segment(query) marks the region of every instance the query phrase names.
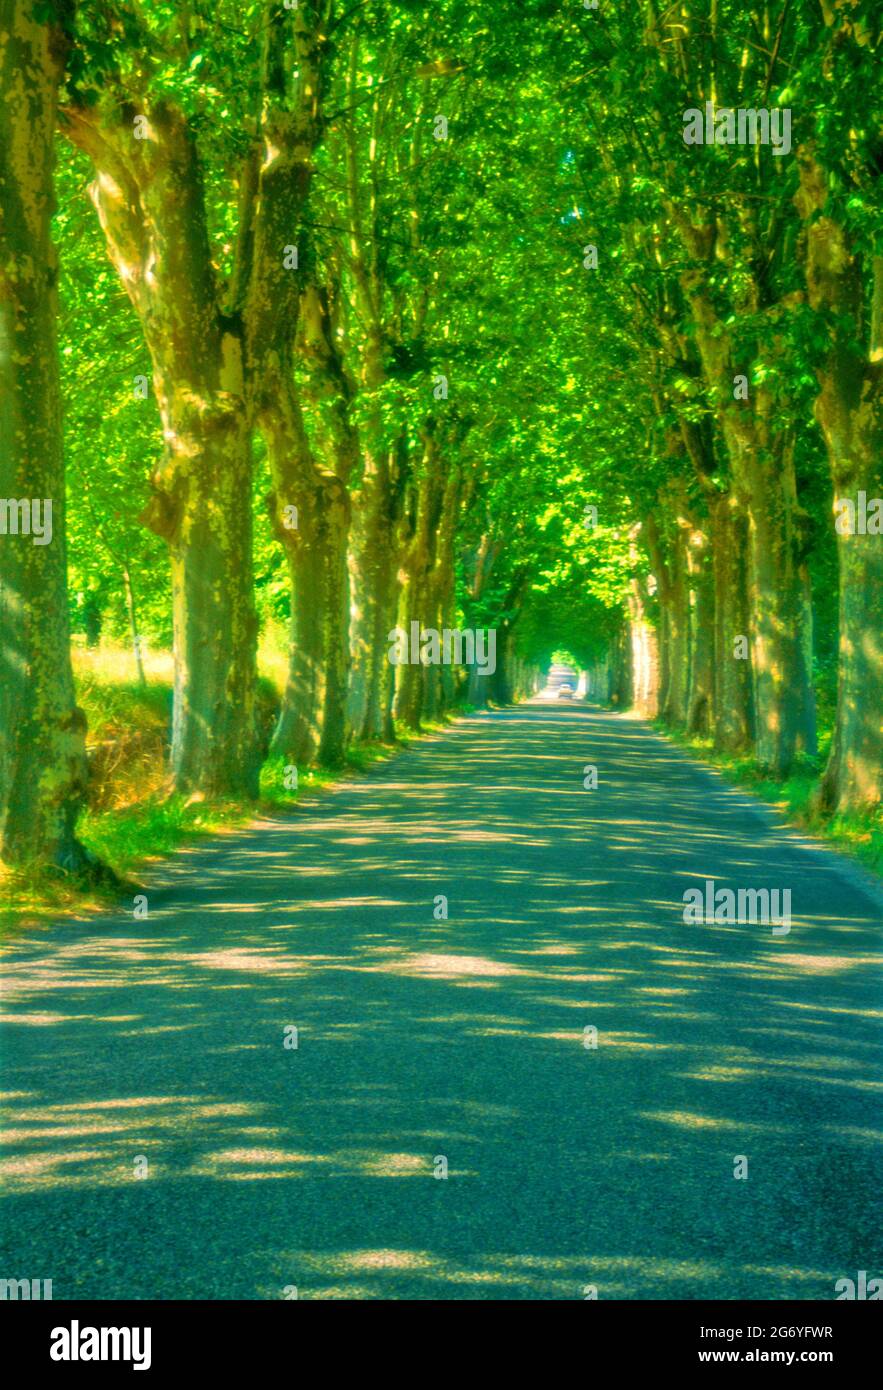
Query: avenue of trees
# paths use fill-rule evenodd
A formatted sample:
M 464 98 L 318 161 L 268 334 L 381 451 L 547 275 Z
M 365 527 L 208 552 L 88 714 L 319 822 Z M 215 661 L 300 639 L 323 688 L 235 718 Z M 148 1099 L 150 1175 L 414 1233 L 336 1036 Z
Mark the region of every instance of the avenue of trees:
M 883 349 L 883 121 L 880 6 L 871 0 L 556 2 L 276 0 L 0 0 L 0 502 L 52 499 L 52 542 L 40 545 L 9 521 L 0 539 L 0 858 L 76 871 L 90 867 L 75 826 L 88 789 L 87 730 L 75 699 L 70 633 L 174 648 L 169 776 L 177 792 L 253 799 L 264 759 L 340 766 L 351 740 L 390 740 L 464 700 L 474 706 L 528 694 L 554 648 L 566 648 L 590 675 L 592 693 L 745 753 L 780 780 L 833 728 L 819 799 L 832 813 L 874 809 L 883 784 Z M 497 671 L 389 662 L 391 629 L 494 629 Z M 789 111 L 790 144 L 684 143 L 685 111 Z M 267 623 L 287 626 L 288 679 L 269 728 L 261 712 L 256 647 Z

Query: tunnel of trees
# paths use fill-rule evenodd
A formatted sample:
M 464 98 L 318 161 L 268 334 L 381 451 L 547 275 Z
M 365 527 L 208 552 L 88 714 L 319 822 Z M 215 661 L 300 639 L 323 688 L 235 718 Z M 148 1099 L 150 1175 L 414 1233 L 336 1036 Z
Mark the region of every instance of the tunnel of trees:
M 341 766 L 354 741 L 388 742 L 457 706 L 509 702 L 533 693 L 554 649 L 567 649 L 588 675 L 589 696 L 703 735 L 781 780 L 803 759 L 819 760 L 818 802 L 832 814 L 874 811 L 883 789 L 883 111 L 880 93 L 881 8 L 871 0 L 555 2 L 264 0 L 0 0 L 0 829 L 5 863 L 99 872 L 76 827 L 89 797 L 89 732 L 78 704 L 70 646 L 128 641 L 139 676 L 145 647 L 174 652 L 167 774 L 174 794 L 254 799 L 265 764 Z M 390 633 L 493 630 L 496 668 L 390 662 Z M 779 112 L 778 143 L 729 139 L 727 112 Z M 284 635 L 286 671 L 274 701 L 259 674 L 258 645 L 268 629 Z M 707 138 L 687 143 L 689 112 L 699 112 Z

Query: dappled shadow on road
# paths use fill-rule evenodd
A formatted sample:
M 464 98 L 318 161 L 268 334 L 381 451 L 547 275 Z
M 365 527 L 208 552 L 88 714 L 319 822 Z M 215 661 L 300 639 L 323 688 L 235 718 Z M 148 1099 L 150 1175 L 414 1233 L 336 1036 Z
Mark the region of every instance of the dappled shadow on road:
M 580 709 L 524 708 L 470 720 L 299 812 L 180 856 L 150 896 L 150 918 L 61 926 L 52 940 L 21 944 L 6 965 L 7 1243 L 4 1272 L 54 1278 L 55 1297 L 281 1297 L 294 1284 L 302 1297 L 578 1297 L 592 1284 L 601 1297 L 832 1297 L 834 1279 L 880 1261 L 869 1245 L 879 1153 L 882 996 L 875 908 L 818 859 L 803 856 L 638 725 Z M 720 886 L 792 889 L 791 934 L 775 939 L 768 925 L 684 925 L 683 891 L 711 877 Z M 585 764 L 598 766 L 598 790 L 583 789 Z M 737 1156 L 748 1158 L 748 1180 L 733 1179 Z M 439 894 L 447 898 L 448 919 L 433 916 Z

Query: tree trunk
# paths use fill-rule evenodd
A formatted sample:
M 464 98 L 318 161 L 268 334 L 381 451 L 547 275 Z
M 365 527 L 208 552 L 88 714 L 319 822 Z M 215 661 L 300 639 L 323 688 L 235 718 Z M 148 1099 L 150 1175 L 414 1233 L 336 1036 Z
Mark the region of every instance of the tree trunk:
M 4 5 L 5 33 L 0 49 L 0 505 L 5 510 L 6 532 L 0 535 L 0 613 L 3 636 L 0 678 L 0 855 L 8 864 L 31 864 L 78 873 L 93 862 L 76 838 L 76 823 L 87 790 L 86 720 L 76 705 L 70 656 L 65 533 L 65 490 L 56 330 L 57 259 L 50 237 L 57 94 L 64 64 L 62 34 L 54 23 L 35 20 L 33 4 L 11 0 Z
M 818 376 L 820 390 L 814 409 L 826 444 L 836 504 L 851 503 L 854 524 L 850 527 L 847 509 L 838 504 L 837 542 L 840 572 L 840 611 L 838 697 L 834 736 L 820 791 L 822 806 L 840 813 L 863 813 L 880 805 L 883 795 L 883 539 L 879 534 L 862 534 L 860 492 L 867 502 L 883 497 L 883 257 L 858 251 L 843 226 L 827 213 L 829 180 L 808 149 L 801 150 L 801 187 L 797 205 L 807 221 L 807 282 L 811 307 L 828 315 L 831 342 Z M 871 305 L 870 316 L 864 311 L 867 299 Z
M 631 662 L 632 655 L 628 632 L 624 622 L 619 631 L 614 645 L 609 693 L 609 701 L 616 709 L 627 709 L 630 703 L 633 684 L 633 674 Z
M 642 718 L 655 718 L 658 712 L 660 675 L 658 634 L 655 628 L 650 624 L 640 578 L 636 576 L 631 579 L 628 600 L 629 627 L 631 650 L 632 687 L 631 700 L 632 706 Z M 633 562 L 637 559 L 637 527 L 631 532 L 630 545 L 630 556 Z
M 686 725 L 689 734 L 707 734 L 712 727 L 714 714 L 714 579 L 708 536 L 695 530 L 687 553 L 691 580 L 689 682 Z
M 432 559 L 427 578 L 427 609 L 430 623 L 441 633 L 447 628 L 453 630 L 455 603 L 455 581 L 453 555 L 459 502 L 461 495 L 461 476 L 459 467 L 455 464 L 448 468 L 442 489 L 438 520 L 430 528 Z M 436 718 L 452 705 L 454 694 L 454 674 L 452 664 L 426 667 L 424 686 L 424 707 L 427 718 Z
M 714 580 L 714 728 L 715 750 L 727 753 L 742 753 L 751 746 L 753 735 L 749 621 L 745 570 L 747 561 L 747 522 L 735 499 L 726 494 L 710 505 L 710 518 Z
M 790 457 L 778 453 L 765 461 L 755 460 L 750 516 L 752 643 L 756 721 L 756 756 L 759 766 L 778 780 L 787 777 L 794 763 L 800 735 L 812 721 L 813 695 L 805 660 L 807 616 L 804 579 L 801 573 L 802 544 L 798 535 L 797 508 Z
M 473 664 L 468 669 L 467 696 L 467 703 L 477 709 L 486 709 L 489 697 L 488 679 L 477 664 Z
M 737 348 L 730 320 L 724 319 L 709 289 L 709 274 L 728 230 L 721 218 L 711 219 L 703 208 L 699 224 L 691 220 L 694 211 L 672 205 L 671 210 L 687 250 L 697 263 L 680 277 L 694 318 L 696 341 L 707 385 L 715 396 L 717 418 L 729 457 L 734 490 L 746 503 L 749 520 L 749 594 L 752 617 L 751 639 L 757 759 L 761 767 L 778 779 L 788 775 L 797 749 L 797 729 L 806 726 L 812 693 L 803 673 L 804 615 L 799 569 L 805 557 L 804 518 L 797 500 L 793 455 L 796 425 L 768 385 L 753 385 L 746 399 L 737 398 L 730 386 L 744 364 L 744 346 Z M 760 313 L 767 292 L 752 278 L 741 287 L 740 308 Z M 771 323 L 763 352 L 776 355 L 786 367 L 788 346 L 780 330 Z
M 165 443 L 164 458 L 152 479 L 153 497 L 143 518 L 169 545 L 172 575 L 175 675 L 171 763 L 177 790 L 212 795 L 257 796 L 260 755 L 256 719 L 256 616 L 254 612 L 251 519 L 251 431 L 245 395 L 241 330 L 220 312 L 208 234 L 201 172 L 194 136 L 182 114 L 160 100 L 147 111 L 149 138 L 135 139 L 122 111 L 112 104 L 64 112 L 71 139 L 91 156 L 98 177 L 90 189 L 113 261 L 142 324 L 151 359 Z
M 813 677 L 814 655 L 814 614 L 809 566 L 805 563 L 800 566 L 799 577 L 803 610 L 800 629 L 802 639 L 798 656 L 800 664 L 799 678 L 800 688 L 808 692 L 801 708 L 797 734 L 797 749 L 810 757 L 816 757 L 818 750 L 816 709 Z
M 276 530 L 285 551 L 291 583 L 292 604 L 288 677 L 270 752 L 301 766 L 317 758 L 326 766 L 340 766 L 345 760 L 347 741 L 346 701 L 349 664 L 348 636 L 349 628 L 347 569 L 347 539 L 349 523 L 349 506 L 346 490 L 336 477 L 324 474 L 310 486 L 303 480 L 298 486 L 298 531 L 286 530 L 279 520 L 279 510 L 287 504 L 277 492 L 268 501 L 277 521 Z M 275 445 L 270 444 L 271 459 L 275 456 Z
M 883 799 L 883 618 L 883 548 L 880 535 L 845 535 L 838 537 L 840 568 L 840 658 L 836 723 L 828 765 L 825 770 L 821 790 L 823 804 L 838 813 L 863 812 L 878 806 Z M 883 496 L 883 488 L 878 481 L 877 496 Z
M 654 516 L 648 516 L 643 523 L 643 532 L 657 580 L 661 621 L 659 630 L 661 687 L 659 712 L 662 719 L 673 726 L 682 726 L 686 723 L 690 667 L 690 615 L 684 530 L 677 516 L 669 524 L 670 534 L 666 537 L 661 534 Z
M 326 515 L 326 533 L 328 537 L 328 549 L 326 557 L 325 610 L 325 694 L 321 736 L 318 753 L 319 762 L 328 767 L 339 767 L 344 763 L 348 741 L 347 702 L 350 659 L 349 642 L 349 603 L 347 557 L 349 524 L 349 497 L 342 485 L 330 503 Z
M 410 637 L 411 623 L 416 622 L 422 632 L 437 625 L 437 597 L 432 580 L 443 510 L 443 457 L 438 446 L 435 423 L 431 420 L 424 423 L 422 434 L 422 468 L 415 479 L 410 458 L 402 471 L 407 483 L 403 513 L 403 528 L 406 532 L 401 549 L 401 564 L 404 580 L 399 603 L 399 625 Z M 422 664 L 401 664 L 396 671 L 395 713 L 397 718 L 409 728 L 419 730 L 424 710 L 424 701 L 427 684 L 427 670 Z
M 161 496 L 147 512 L 156 528 L 170 542 L 175 679 L 174 688 L 171 765 L 177 790 L 216 796 L 257 796 L 260 760 L 256 731 L 256 657 L 257 623 L 253 602 L 250 438 L 241 415 L 233 410 L 225 419 L 205 421 L 202 411 L 185 421 L 177 416 L 173 403 L 167 412 L 179 446 L 200 465 L 188 469 L 170 511 Z
M 437 718 L 440 712 L 442 703 L 442 672 L 448 668 L 442 662 L 426 664 L 423 669 L 422 712 L 424 718 L 431 721 Z M 427 624 L 442 637 L 443 625 L 437 590 L 431 575 L 427 580 L 424 608 Z
M 419 730 L 423 713 L 425 668 L 423 664 L 409 662 L 396 666 L 395 701 L 394 706 L 396 719 L 410 729 Z M 411 623 L 416 622 L 423 633 L 425 605 L 422 596 L 425 590 L 418 577 L 409 577 L 402 589 L 400 601 L 398 625 L 406 634 L 409 650 L 411 643 Z
M 494 673 L 489 677 L 491 696 L 495 703 L 504 706 L 513 703 L 513 660 L 511 646 L 512 639 L 511 626 L 506 620 L 497 627 L 496 646 L 496 667 Z
M 346 488 L 335 474 L 319 467 L 313 460 L 288 372 L 276 382 L 274 407 L 262 416 L 261 426 L 266 442 L 275 489 L 268 500 L 275 529 L 286 554 L 292 589 L 291 637 L 289 674 L 270 751 L 300 766 L 317 757 L 331 765 L 339 765 L 345 756 L 349 618 L 347 596 L 346 550 L 349 527 L 349 504 Z M 294 520 L 289 508 L 297 507 L 297 526 L 287 524 Z
M 128 566 L 123 566 L 122 572 L 123 576 L 130 636 L 138 681 L 141 686 L 146 685 L 146 677 L 143 664 L 141 644 L 137 610 L 131 574 Z
M 347 709 L 350 661 L 350 608 L 348 554 L 351 511 L 348 487 L 360 461 L 360 439 L 351 415 L 354 389 L 346 371 L 333 317 L 341 299 L 338 267 L 330 268 L 326 285 L 308 278 L 301 295 L 301 355 L 310 372 L 306 395 L 312 406 L 315 435 L 325 466 L 315 471 L 320 488 L 321 525 L 325 555 L 325 573 L 323 589 L 324 646 L 324 692 L 318 758 L 323 765 L 336 767 L 344 763 L 348 738 Z
M 349 704 L 349 720 L 355 736 L 360 739 L 393 742 L 395 738 L 391 709 L 396 668 L 389 662 L 390 632 L 396 626 L 397 582 L 394 554 L 394 524 L 390 509 L 389 465 L 387 457 L 368 455 L 365 462 L 365 472 L 361 487 L 353 499 L 355 521 L 350 566 L 353 601 L 353 629 L 352 644 L 353 674 Z
M 291 764 L 303 766 L 315 759 L 321 736 L 321 714 L 324 695 L 324 632 L 323 615 L 325 568 L 323 555 L 316 541 L 319 528 L 311 528 L 311 535 L 298 541 L 283 540 L 289 570 L 291 597 L 289 660 L 288 676 L 270 749 L 271 755 L 283 757 Z M 301 501 L 300 516 L 305 521 L 307 509 Z M 270 505 L 275 508 L 278 504 L 274 499 Z

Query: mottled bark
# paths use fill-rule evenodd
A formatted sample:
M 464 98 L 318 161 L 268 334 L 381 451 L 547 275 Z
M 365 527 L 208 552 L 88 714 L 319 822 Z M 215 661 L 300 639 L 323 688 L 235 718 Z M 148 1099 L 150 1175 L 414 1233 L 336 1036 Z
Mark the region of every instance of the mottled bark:
M 494 702 L 499 705 L 507 705 L 512 703 L 514 698 L 514 658 L 512 650 L 512 632 L 509 622 L 505 620 L 498 625 L 496 632 L 496 665 L 494 673 L 486 678 L 490 681 L 490 694 Z
M 453 559 L 453 539 L 438 546 L 432 579 L 436 625 L 440 631 L 447 629 L 453 630 L 455 623 L 455 577 Z M 427 683 L 425 701 L 428 716 L 432 717 L 443 714 L 455 704 L 457 675 L 453 664 L 443 664 L 434 672 L 435 678 Z
M 413 530 L 406 515 L 407 493 L 413 481 L 406 433 L 401 430 L 392 442 L 380 402 L 392 359 L 402 362 L 411 356 L 406 344 L 420 342 L 432 289 L 429 282 L 410 291 L 386 282 L 383 246 L 387 236 L 379 191 L 389 170 L 383 170 L 383 142 L 377 138 L 398 99 L 396 85 L 383 82 L 375 85 L 370 114 L 370 138 L 361 145 L 355 121 L 343 123 L 349 270 L 352 282 L 352 309 L 362 334 L 360 386 L 370 401 L 361 429 L 364 468 L 361 485 L 354 494 L 354 543 L 351 564 L 354 619 L 354 663 L 350 709 L 354 730 L 369 738 L 394 739 L 393 706 L 406 723 L 418 726 L 427 676 L 424 667 L 393 666 L 389 660 L 389 633 L 399 620 L 427 622 L 422 609 L 427 600 L 422 582 L 408 576 Z M 354 105 L 361 100 L 359 37 L 351 42 L 346 101 Z M 409 164 L 415 176 L 421 165 L 422 111 L 411 119 Z M 411 252 L 419 250 L 419 215 L 415 205 L 408 222 Z M 402 617 L 400 587 L 409 587 L 413 608 Z
M 744 364 L 738 362 L 732 329 L 723 322 L 708 290 L 708 274 L 725 231 L 722 224 L 703 221 L 695 224 L 682 209 L 671 209 L 689 254 L 700 264 L 682 275 L 681 281 L 693 315 L 697 346 L 729 458 L 734 492 L 745 501 L 749 525 L 749 598 L 752 615 L 751 641 L 757 763 L 777 779 L 787 776 L 797 752 L 797 731 L 807 723 L 812 694 L 802 657 L 805 643 L 801 571 L 806 549 L 805 517 L 798 503 L 793 459 L 794 429 L 769 387 L 751 384 L 746 399 L 737 399 L 731 385 Z M 761 287 L 752 281 L 745 284 L 739 306 L 747 312 L 760 313 L 762 305 Z M 771 309 L 771 339 L 765 350 L 774 354 L 785 352 Z
M 839 536 L 838 541 L 840 568 L 840 656 L 836 724 L 829 762 L 825 771 L 821 791 L 824 804 L 840 813 L 861 812 L 878 806 L 883 798 L 883 599 L 883 549 L 880 536 Z M 876 496 L 883 496 L 883 481 L 878 478 Z
M 289 312 L 301 318 L 300 355 L 310 379 L 302 394 L 319 418 L 315 448 L 308 437 L 285 337 L 290 327 L 284 322 L 255 337 L 266 347 L 276 341 L 279 349 L 263 353 L 256 390 L 258 421 L 267 444 L 274 489 L 269 501 L 272 521 L 286 556 L 291 583 L 291 636 L 288 677 L 271 751 L 297 764 L 317 759 L 329 767 L 344 763 L 348 738 L 346 711 L 349 667 L 349 590 L 347 558 L 351 506 L 347 486 L 358 458 L 358 441 L 349 419 L 350 390 L 333 336 L 326 291 L 307 277 Z
M 659 637 L 660 651 L 660 689 L 659 712 L 662 719 L 674 726 L 682 726 L 686 722 L 690 667 L 690 623 L 689 592 L 683 528 L 676 518 L 668 522 L 666 535 L 652 514 L 645 519 L 643 530 L 657 581 L 660 613 Z
M 313 458 L 288 372 L 283 374 L 270 394 L 274 405 L 261 418 L 261 427 L 267 443 L 274 488 L 269 503 L 276 531 L 283 546 L 291 580 L 292 601 L 289 673 L 270 752 L 299 765 L 318 757 L 332 764 L 342 762 L 346 743 L 345 722 L 348 624 L 346 550 L 349 521 L 349 502 L 345 486 L 335 474 L 321 468 Z M 297 506 L 297 526 L 285 524 L 288 508 Z
M 867 500 L 883 497 L 883 258 L 861 252 L 835 217 L 827 215 L 828 181 L 809 150 L 802 150 L 799 209 L 807 221 L 806 275 L 811 306 L 824 316 L 830 333 L 828 350 L 818 372 L 819 392 L 814 410 L 826 444 L 836 504 L 851 503 L 855 525 L 850 527 L 847 507 L 838 505 L 837 543 L 840 573 L 840 631 L 837 714 L 830 756 L 820 789 L 823 806 L 842 813 L 862 812 L 879 805 L 883 797 L 883 536 L 863 533 L 858 520 L 861 492 Z
M 747 470 L 752 484 L 749 506 L 750 542 L 750 578 L 749 593 L 752 621 L 756 757 L 760 766 L 779 779 L 786 777 L 793 765 L 801 736 L 813 719 L 813 694 L 805 659 L 807 612 L 805 594 L 803 514 L 798 506 L 790 450 L 753 457 Z
M 481 669 L 476 663 L 468 667 L 467 692 L 466 698 L 468 704 L 479 709 L 486 708 L 490 695 L 487 676 L 483 674 Z
M 308 280 L 301 297 L 301 357 L 309 369 L 309 384 L 305 391 L 316 415 L 316 434 L 324 463 L 318 474 L 324 515 L 322 519 L 325 553 L 323 597 L 324 637 L 324 690 L 318 758 L 326 766 L 339 766 L 344 760 L 349 735 L 347 705 L 350 664 L 350 605 L 348 559 L 351 510 L 348 487 L 360 463 L 360 441 L 350 413 L 354 389 L 345 369 L 339 338 L 334 331 L 333 306 L 340 297 L 336 274 L 332 290 Z
M 349 701 L 349 718 L 356 738 L 394 741 L 394 732 L 391 711 L 395 669 L 389 661 L 389 633 L 395 627 L 398 586 L 394 553 L 394 521 L 390 512 L 391 494 L 388 479 L 389 467 L 387 457 L 381 453 L 379 460 L 368 454 L 361 486 L 353 496 L 354 522 L 350 561 L 353 615 L 352 628 L 353 681 Z
M 611 652 L 608 685 L 608 702 L 617 709 L 626 709 L 630 705 L 633 686 L 632 652 L 627 625 L 623 622 L 616 636 Z
M 151 358 L 165 445 L 164 458 L 151 480 L 153 496 L 143 519 L 168 542 L 172 570 L 175 678 L 171 764 L 177 789 L 213 795 L 257 795 L 260 758 L 256 720 L 256 620 L 253 598 L 250 428 L 243 375 L 241 333 L 220 311 L 208 237 L 200 164 L 193 135 L 180 112 L 160 102 L 146 112 L 145 138 L 135 139 L 133 107 L 70 109 L 65 114 L 70 137 L 91 155 L 97 176 L 91 190 L 111 257 L 140 319 Z
M 41 23 L 26 0 L 5 0 L 0 9 L 3 37 L 0 47 L 0 508 L 9 509 L 0 547 L 0 853 L 5 862 L 80 872 L 92 862 L 76 838 L 76 822 L 86 793 L 85 717 L 76 705 L 70 659 L 65 538 L 65 490 L 56 330 L 57 258 L 50 237 L 57 94 L 65 63 L 61 5 L 46 5 L 47 17 Z M 33 534 L 33 502 L 43 536 Z M 51 535 L 45 523 L 51 505 Z
M 241 196 L 241 221 L 233 302 L 243 325 L 248 402 L 252 416 L 266 443 L 273 484 L 269 505 L 272 524 L 283 546 L 291 580 L 291 641 L 288 678 L 270 751 L 298 765 L 319 756 L 333 765 L 343 761 L 346 743 L 344 715 L 347 665 L 346 543 L 349 518 L 345 476 L 338 476 L 335 457 L 323 458 L 311 445 L 304 422 L 301 395 L 294 382 L 295 340 L 300 325 L 304 360 L 309 364 L 313 396 L 325 398 L 330 372 L 337 367 L 330 340 L 326 300 L 316 284 L 313 257 L 303 225 L 315 151 L 324 133 L 322 101 L 327 75 L 331 4 L 307 0 L 291 14 L 272 5 L 269 10 L 263 38 L 261 139 L 248 160 Z M 298 264 L 288 263 L 291 245 L 298 251 Z M 336 423 L 340 402 L 332 401 L 331 415 Z
M 455 585 L 453 551 L 461 489 L 461 476 L 459 467 L 445 458 L 444 480 L 441 484 L 441 496 L 438 516 L 431 528 L 432 561 L 427 574 L 427 590 L 426 605 L 429 621 L 438 632 L 454 627 Z M 437 666 L 428 666 L 425 671 L 423 704 L 427 719 L 435 718 L 453 703 L 454 689 L 454 673 L 451 665 L 443 663 Z
M 437 440 L 435 423 L 430 419 L 423 424 L 421 458 L 410 460 L 410 467 L 404 471 L 407 481 L 400 539 L 400 564 L 403 580 L 399 602 L 399 626 L 409 633 L 411 621 L 419 622 L 421 630 L 437 629 L 438 605 L 432 579 L 443 509 L 444 459 Z M 407 728 L 419 729 L 423 713 L 428 671 L 420 664 L 401 664 L 396 672 L 395 715 Z
M 474 611 L 480 611 L 484 594 L 490 582 L 503 549 L 502 542 L 493 538 L 487 531 L 481 538 L 474 552 L 470 558 L 471 580 L 469 587 L 470 605 Z M 482 675 L 478 665 L 471 665 L 468 671 L 466 694 L 467 703 L 477 708 L 483 708 L 487 705 L 489 694 L 487 677 Z
M 641 717 L 652 719 L 657 716 L 659 705 L 659 661 L 657 632 L 645 619 L 632 618 L 630 625 L 632 683 L 632 706 Z
M 395 716 L 406 728 L 419 730 L 423 713 L 425 672 L 423 665 L 407 662 L 397 666 L 394 705 Z M 398 614 L 398 626 L 410 637 L 412 621 L 418 623 L 422 632 L 426 628 L 426 604 L 425 561 L 421 555 L 412 552 L 411 570 L 401 590 Z
M 656 718 L 659 709 L 660 675 L 658 634 L 650 619 L 644 593 L 642 576 L 634 575 L 630 582 L 627 601 L 632 678 L 631 705 L 644 718 Z M 638 560 L 637 538 L 642 528 L 638 524 L 630 532 L 630 558 L 633 564 Z
M 749 621 L 746 581 L 747 549 L 747 521 L 733 496 L 724 495 L 710 503 L 709 525 L 711 533 L 714 580 L 714 747 L 721 752 L 744 752 L 752 743 L 753 731 Z M 739 638 L 744 639 L 745 658 L 738 655 L 742 648 Z
M 813 758 L 818 751 L 816 710 L 813 681 L 814 643 L 814 614 L 812 598 L 811 578 L 808 565 L 804 563 L 800 566 L 799 581 L 801 600 L 803 610 L 800 623 L 800 644 L 798 652 L 799 672 L 799 688 L 809 694 L 802 701 L 798 713 L 797 750 Z
M 687 732 L 693 734 L 707 734 L 714 722 L 714 581 L 709 536 L 695 528 L 691 533 L 687 549 L 690 590 L 689 631 L 689 683 L 686 720 Z
M 699 525 L 694 518 L 693 529 L 701 532 L 701 546 L 690 548 L 694 595 L 691 610 L 691 646 L 687 725 L 689 731 L 713 732 L 716 750 L 729 752 L 744 751 L 753 741 L 750 635 L 747 594 L 748 540 L 747 519 L 721 451 L 710 420 L 680 414 L 677 424 L 681 450 L 690 463 L 704 502 L 705 516 Z M 677 332 L 675 306 L 657 321 L 667 369 L 698 385 L 704 368 L 694 341 Z M 744 660 L 736 656 L 739 637 L 745 642 Z M 656 406 L 661 415 L 667 407 L 661 396 Z M 677 454 L 677 445 L 670 441 L 670 453 Z
M 587 695 L 592 702 L 604 705 L 610 705 L 613 682 L 613 655 L 614 647 L 612 642 L 604 659 L 593 664 L 589 669 L 587 679 Z
M 178 478 L 173 499 L 163 496 L 153 515 L 155 524 L 170 545 L 175 676 L 173 710 L 171 765 L 177 789 L 215 795 L 257 795 L 260 754 L 257 738 L 255 672 L 257 623 L 253 602 L 251 551 L 251 464 L 249 435 L 243 417 L 233 410 L 227 420 L 206 425 L 201 416 L 185 424 L 172 406 L 164 415 L 175 427 L 176 443 L 192 450 L 185 478 Z

